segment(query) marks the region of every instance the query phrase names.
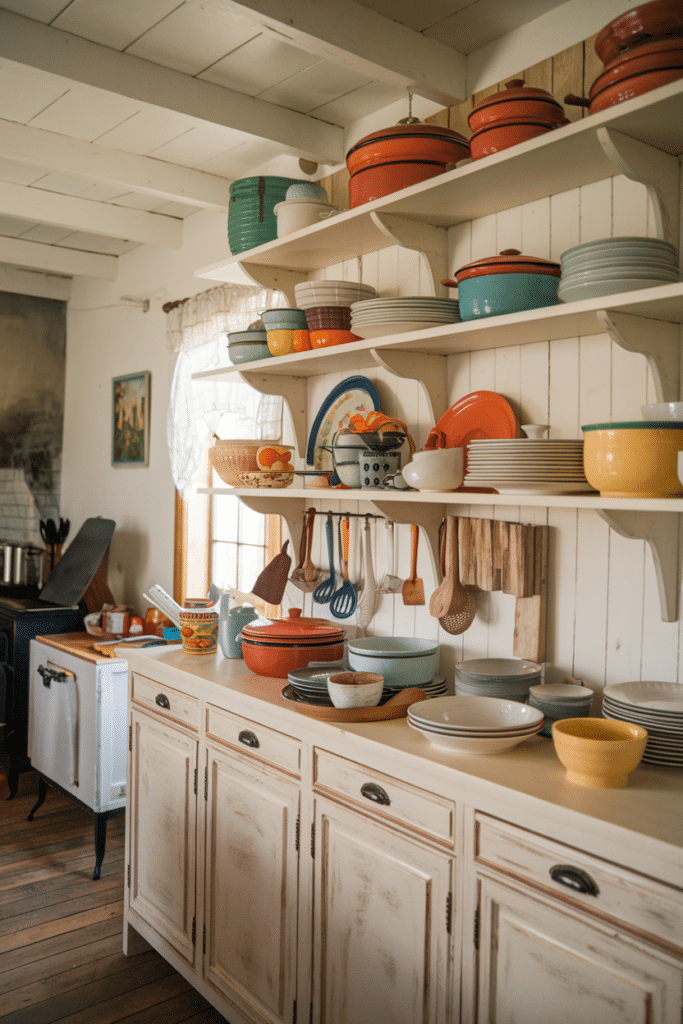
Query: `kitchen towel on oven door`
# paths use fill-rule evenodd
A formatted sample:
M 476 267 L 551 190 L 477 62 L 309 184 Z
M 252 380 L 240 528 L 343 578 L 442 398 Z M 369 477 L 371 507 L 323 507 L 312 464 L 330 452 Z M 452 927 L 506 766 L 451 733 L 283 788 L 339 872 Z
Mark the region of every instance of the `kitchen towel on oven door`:
M 42 771 L 59 784 L 66 786 L 78 786 L 78 692 L 74 674 L 47 661 L 47 666 L 39 665 L 38 672 L 42 678 L 42 685 L 36 680 L 31 681 L 39 689 L 32 703 L 34 720 L 32 734 L 32 764 L 38 771 Z

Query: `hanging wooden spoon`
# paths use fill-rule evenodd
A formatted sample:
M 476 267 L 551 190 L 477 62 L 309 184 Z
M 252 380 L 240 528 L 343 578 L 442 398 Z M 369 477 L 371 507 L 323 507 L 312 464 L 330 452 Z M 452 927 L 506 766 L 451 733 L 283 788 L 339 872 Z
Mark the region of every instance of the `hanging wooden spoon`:
M 476 588 L 463 586 L 460 580 L 459 573 L 457 522 L 454 517 L 446 517 L 453 518 L 450 548 L 446 548 L 446 573 L 454 579 L 450 608 L 440 619 L 440 624 L 445 631 L 453 635 L 457 635 L 466 631 L 473 622 L 476 612 Z
M 453 516 L 446 516 L 444 522 L 444 530 L 441 540 L 440 555 L 442 582 L 433 593 L 430 600 L 429 609 L 431 615 L 440 619 L 450 612 L 455 580 L 453 573 L 446 571 L 446 552 L 451 550 L 452 538 L 455 528 L 455 521 Z

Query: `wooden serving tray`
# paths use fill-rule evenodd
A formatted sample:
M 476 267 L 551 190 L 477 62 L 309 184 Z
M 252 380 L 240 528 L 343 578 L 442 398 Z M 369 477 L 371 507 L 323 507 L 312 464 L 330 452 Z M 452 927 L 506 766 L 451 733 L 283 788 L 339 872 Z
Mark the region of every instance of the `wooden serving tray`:
M 393 696 L 385 703 L 379 706 L 352 708 L 345 709 L 309 704 L 300 700 L 293 700 L 284 696 L 284 691 L 288 689 L 287 685 L 282 691 L 283 699 L 287 706 L 303 714 L 320 720 L 351 723 L 387 720 L 406 717 L 408 707 L 415 703 L 426 699 L 424 692 L 416 687 L 407 688 L 401 693 Z

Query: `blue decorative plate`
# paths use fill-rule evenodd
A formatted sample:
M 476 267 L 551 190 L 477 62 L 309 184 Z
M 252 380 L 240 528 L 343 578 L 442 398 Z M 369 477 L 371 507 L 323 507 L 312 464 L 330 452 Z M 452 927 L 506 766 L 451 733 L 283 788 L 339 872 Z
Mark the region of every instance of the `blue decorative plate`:
M 371 411 L 378 411 L 380 406 L 378 393 L 374 384 L 365 376 L 352 376 L 336 385 L 324 400 L 316 416 L 309 436 L 306 457 L 307 464 L 314 466 L 317 470 L 333 469 L 331 454 L 319 446 L 323 444 L 330 444 L 335 433 L 346 426 L 353 415 L 357 413 L 366 414 Z M 332 486 L 340 482 L 335 472 L 330 481 Z

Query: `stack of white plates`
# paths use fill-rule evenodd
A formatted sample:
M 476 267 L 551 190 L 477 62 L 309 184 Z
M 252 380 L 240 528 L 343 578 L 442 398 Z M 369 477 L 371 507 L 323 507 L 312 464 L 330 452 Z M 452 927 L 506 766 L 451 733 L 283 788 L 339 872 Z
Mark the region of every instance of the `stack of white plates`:
M 377 294 L 374 287 L 358 283 L 335 280 L 328 281 L 306 281 L 295 285 L 294 289 L 297 307 L 304 310 L 319 307 L 340 306 L 347 307 L 359 300 L 366 300 Z
M 602 717 L 629 722 L 643 727 L 649 732 L 643 762 L 674 767 L 683 767 L 683 684 L 654 681 L 636 681 L 604 687 Z
M 494 488 L 501 494 L 525 493 L 544 494 L 563 494 L 594 491 L 586 479 L 583 467 L 583 440 L 514 438 L 516 439 L 475 439 L 469 442 L 467 453 L 467 466 L 464 481 L 465 486 Z
M 351 328 L 353 333 L 363 338 L 373 338 L 392 334 L 425 329 L 436 324 L 460 322 L 458 302 L 452 299 L 431 297 L 409 296 L 407 297 L 379 298 L 354 301 L 351 307 Z
M 487 754 L 500 752 L 510 749 L 539 732 L 543 724 L 543 713 L 537 709 L 518 702 L 490 697 L 466 696 L 448 696 L 416 703 L 408 708 L 408 725 L 425 736 L 434 747 L 451 752 L 474 754 Z
M 557 296 L 565 302 L 651 287 L 680 280 L 677 249 L 668 242 L 654 238 L 630 236 L 601 239 L 573 246 L 561 254 L 561 279 Z

